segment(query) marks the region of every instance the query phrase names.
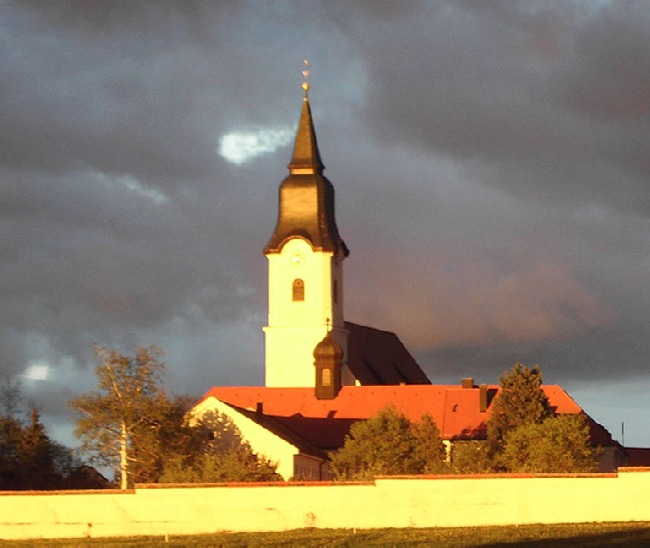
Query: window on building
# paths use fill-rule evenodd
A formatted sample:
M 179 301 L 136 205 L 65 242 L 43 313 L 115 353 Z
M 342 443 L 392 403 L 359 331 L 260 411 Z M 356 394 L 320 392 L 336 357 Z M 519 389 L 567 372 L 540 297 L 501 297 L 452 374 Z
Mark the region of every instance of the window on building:
M 331 386 L 332 382 L 332 373 L 331 369 L 327 368 L 326 368 L 322 370 L 321 375 L 321 382 L 322 386 Z
M 294 279 L 292 287 L 292 300 L 295 302 L 304 301 L 304 283 L 302 279 Z

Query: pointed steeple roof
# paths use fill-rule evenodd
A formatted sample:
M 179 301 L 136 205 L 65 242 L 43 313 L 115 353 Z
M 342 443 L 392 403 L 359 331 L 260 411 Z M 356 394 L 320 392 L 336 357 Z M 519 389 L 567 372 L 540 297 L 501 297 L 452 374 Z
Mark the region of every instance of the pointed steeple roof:
M 286 242 L 295 237 L 304 238 L 316 250 L 336 252 L 340 249 L 346 257 L 349 252 L 338 231 L 335 220 L 334 207 L 334 189 L 331 183 L 323 174 L 324 165 L 321 161 L 308 98 L 305 92 L 291 160 L 288 167 L 290 172 L 280 186 L 278 216 L 276 227 L 269 241 L 264 249 L 264 253 L 279 253 Z
M 292 158 L 288 167 L 292 174 L 306 174 L 321 173 L 324 168 L 321 160 L 314 128 L 310 106 L 307 95 L 305 94 L 295 140 Z

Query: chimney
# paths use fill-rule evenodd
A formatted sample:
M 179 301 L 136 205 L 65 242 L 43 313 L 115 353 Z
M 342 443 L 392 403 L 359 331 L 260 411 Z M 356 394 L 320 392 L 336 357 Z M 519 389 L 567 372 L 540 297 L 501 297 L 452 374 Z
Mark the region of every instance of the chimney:
M 481 413 L 486 413 L 488 405 L 488 400 L 487 385 L 482 383 L 479 387 L 479 409 Z
M 263 415 L 263 402 L 257 402 L 256 405 L 256 414 L 259 416 Z
M 469 389 L 474 388 L 474 378 L 472 377 L 466 377 L 461 379 L 461 387 L 465 389 Z

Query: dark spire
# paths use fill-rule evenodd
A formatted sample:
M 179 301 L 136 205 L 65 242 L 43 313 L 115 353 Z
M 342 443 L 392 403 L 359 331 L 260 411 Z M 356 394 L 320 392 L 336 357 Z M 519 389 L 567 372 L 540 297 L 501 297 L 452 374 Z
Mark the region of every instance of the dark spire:
M 291 160 L 289 166 L 290 173 L 280 185 L 278 219 L 274 232 L 264 249 L 264 253 L 279 253 L 283 245 L 292 238 L 297 237 L 306 239 L 314 249 L 336 252 L 341 249 L 346 257 L 349 252 L 338 232 L 335 220 L 334 207 L 334 187 L 322 174 L 324 167 L 321 160 L 314 128 L 309 101 L 307 95 L 308 86 L 303 86 L 305 92 Z
M 288 167 L 292 173 L 301 174 L 318 173 L 322 173 L 324 166 L 321 160 L 314 128 L 309 101 L 305 91 L 305 95 L 295 140 L 292 159 Z

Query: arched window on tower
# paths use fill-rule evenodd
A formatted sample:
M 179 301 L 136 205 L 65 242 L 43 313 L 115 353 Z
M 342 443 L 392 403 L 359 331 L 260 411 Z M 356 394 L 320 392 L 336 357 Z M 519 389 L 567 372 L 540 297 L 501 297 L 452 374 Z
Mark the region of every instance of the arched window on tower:
M 292 286 L 292 300 L 295 302 L 304 301 L 304 283 L 302 279 L 294 279 Z
M 332 382 L 332 373 L 331 369 L 327 368 L 326 368 L 322 370 L 321 375 L 321 382 L 322 386 L 328 387 L 331 386 Z

